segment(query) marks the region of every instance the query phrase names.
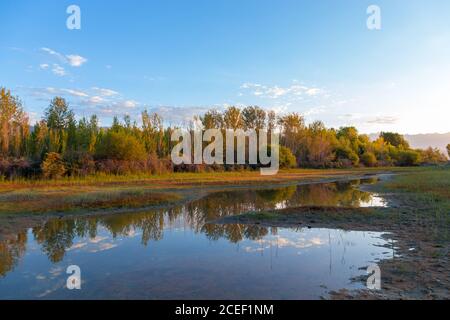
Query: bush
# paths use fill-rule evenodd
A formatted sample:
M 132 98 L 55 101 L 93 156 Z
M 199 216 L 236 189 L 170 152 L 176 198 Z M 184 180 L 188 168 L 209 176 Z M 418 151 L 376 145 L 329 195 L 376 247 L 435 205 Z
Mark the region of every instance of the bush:
M 53 179 L 62 177 L 66 172 L 66 169 L 64 163 L 60 154 L 53 152 L 47 154 L 45 159 L 41 166 L 43 175 L 46 179 L 47 178 Z
M 0 158 L 0 176 L 10 179 L 16 177 L 28 177 L 32 176 L 33 172 L 33 167 L 29 160 L 22 158 Z
M 144 145 L 135 137 L 131 135 L 124 132 L 114 132 L 110 130 L 100 139 L 97 148 L 96 157 L 100 159 L 109 159 L 123 161 L 145 161 L 147 156 Z
M 369 167 L 373 167 L 377 165 L 377 160 L 375 155 L 371 152 L 366 152 L 362 155 L 361 156 L 361 161 L 365 166 Z
M 156 154 L 153 153 L 149 155 L 147 162 L 148 170 L 153 174 L 157 174 L 159 175 L 164 173 L 173 172 L 173 165 L 171 161 L 167 159 L 159 159 Z
M 337 147 L 335 154 L 337 159 L 336 159 L 338 167 L 341 167 L 358 166 L 360 160 L 357 154 L 349 147 Z M 349 164 L 350 161 L 350 166 Z
M 400 166 L 415 166 L 419 164 L 420 162 L 420 156 L 419 152 L 411 150 L 407 150 L 405 151 L 400 151 L 398 154 L 397 165 Z
M 292 168 L 296 166 L 296 159 L 294 155 L 292 154 L 291 150 L 286 147 L 280 146 L 279 151 L 279 164 L 280 168 Z
M 447 162 L 447 158 L 438 148 L 434 148 L 430 147 L 428 149 L 424 150 L 420 150 L 421 154 L 421 159 L 422 163 L 427 164 L 436 164 L 443 163 Z
M 95 173 L 96 165 L 92 155 L 86 152 L 70 152 L 65 155 L 64 159 L 67 165 L 67 174 L 71 176 L 76 176 L 81 177 L 89 175 Z

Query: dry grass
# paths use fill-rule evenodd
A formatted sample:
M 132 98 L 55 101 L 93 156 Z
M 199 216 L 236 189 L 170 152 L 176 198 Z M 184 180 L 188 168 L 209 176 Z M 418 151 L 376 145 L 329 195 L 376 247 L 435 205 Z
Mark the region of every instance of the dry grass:
M 145 190 L 117 190 L 101 191 L 81 192 L 73 193 L 65 191 L 50 191 L 25 193 L 21 192 L 12 194 L 0 195 L 0 212 L 4 214 L 37 213 L 60 212 L 67 212 L 124 208 L 134 208 L 163 205 L 180 199 L 181 195 L 167 192 L 162 193 L 143 189 Z
M 56 180 L 17 180 L 0 182 L 0 214 L 41 213 L 75 211 L 87 211 L 93 209 L 104 209 L 128 207 L 133 208 L 162 204 L 163 198 L 162 194 L 167 195 L 172 194 L 167 201 L 172 201 L 176 198 L 173 192 L 177 189 L 187 190 L 197 188 L 211 186 L 221 186 L 273 184 L 290 182 L 315 181 L 330 178 L 357 176 L 382 172 L 417 170 L 416 169 L 382 168 L 363 168 L 359 169 L 329 169 L 325 170 L 313 169 L 303 169 L 283 170 L 273 176 L 261 176 L 259 171 L 225 172 L 195 173 L 172 173 L 158 176 L 144 175 L 130 175 L 126 176 L 104 175 L 92 176 L 84 178 L 67 178 Z

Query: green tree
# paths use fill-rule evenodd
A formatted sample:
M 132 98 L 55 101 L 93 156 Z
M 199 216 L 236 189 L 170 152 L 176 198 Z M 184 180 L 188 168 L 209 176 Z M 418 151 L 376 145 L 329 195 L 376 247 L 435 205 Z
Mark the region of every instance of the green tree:
M 242 112 L 242 116 L 245 130 L 251 129 L 260 130 L 264 129 L 265 125 L 266 117 L 266 113 L 264 110 L 257 106 L 251 106 L 244 108 Z
M 377 165 L 377 160 L 375 155 L 371 152 L 365 152 L 365 153 L 361 155 L 361 161 L 365 166 L 369 167 L 373 167 Z
M 106 134 L 102 136 L 97 146 L 96 157 L 102 159 L 126 160 L 129 161 L 138 161 L 145 160 L 147 156 L 146 151 L 144 146 L 137 138 L 132 135 L 125 132 L 116 132 L 108 130 Z
M 207 111 L 200 119 L 205 130 L 206 129 L 220 129 L 224 127 L 224 122 L 223 115 L 218 111 L 214 109 Z
M 49 145 L 48 149 L 52 152 L 56 152 L 62 154 L 66 151 L 67 147 L 73 148 L 75 143 L 75 132 L 76 124 L 74 114 L 64 98 L 60 97 L 55 97 L 50 103 L 49 107 L 45 111 L 45 117 L 47 126 L 49 130 Z
M 449 143 L 446 147 L 449 158 L 450 156 L 450 145 Z
M 395 147 L 406 150 L 410 147 L 408 142 L 407 142 L 403 136 L 397 133 L 389 132 L 383 132 L 379 135 L 384 139 L 384 141 L 390 144 Z
M 60 97 L 55 97 L 51 102 L 49 106 L 45 112 L 45 116 L 48 128 L 51 129 L 62 130 L 68 128 L 70 122 L 74 120 L 74 115 L 73 111 L 69 109 L 69 106 L 64 98 Z
M 295 157 L 290 150 L 286 147 L 280 146 L 279 151 L 279 164 L 280 168 L 293 168 L 296 166 L 297 162 Z
M 415 166 L 419 164 L 420 162 L 420 153 L 416 151 L 412 150 L 401 150 L 403 151 L 399 151 L 398 156 L 397 165 L 402 166 Z

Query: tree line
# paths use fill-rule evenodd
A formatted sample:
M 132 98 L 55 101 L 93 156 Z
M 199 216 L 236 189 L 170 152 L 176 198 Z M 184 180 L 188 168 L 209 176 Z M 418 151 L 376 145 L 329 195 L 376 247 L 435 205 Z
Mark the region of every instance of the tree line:
M 27 177 L 54 178 L 64 176 L 82 176 L 99 173 L 112 174 L 121 174 L 143 172 L 155 174 L 174 171 L 233 170 L 251 168 L 244 165 L 188 165 L 174 166 L 170 160 L 170 154 L 175 142 L 171 142 L 171 133 L 178 127 L 164 126 L 162 117 L 155 113 L 142 112 L 139 124 L 127 115 L 121 120 L 115 117 L 111 126 L 107 128 L 99 126 L 98 116 L 94 115 L 77 120 L 64 97 L 54 97 L 45 111 L 43 118 L 32 126 L 19 98 L 5 88 L 0 88 L 0 178 Z M 425 150 L 412 149 L 401 134 L 383 131 L 376 140 L 371 141 L 368 135 L 360 134 L 355 127 L 327 128 L 320 120 L 307 125 L 303 116 L 297 113 L 291 113 L 280 116 L 256 106 L 241 108 L 232 106 L 223 111 L 211 110 L 200 116 L 195 117 L 202 125 L 203 129 L 250 129 L 271 131 L 275 130 L 280 133 L 280 166 L 285 168 L 294 167 L 325 168 L 345 168 L 363 166 L 409 166 L 447 162 L 446 156 L 437 149 L 429 148 Z M 447 148 L 450 154 L 450 144 Z

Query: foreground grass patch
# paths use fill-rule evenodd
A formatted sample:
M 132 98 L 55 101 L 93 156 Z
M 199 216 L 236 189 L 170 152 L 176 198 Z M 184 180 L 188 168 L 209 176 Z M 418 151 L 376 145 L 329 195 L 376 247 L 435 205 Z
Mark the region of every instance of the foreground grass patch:
M 157 206 L 169 204 L 174 201 L 181 199 L 180 195 L 168 192 L 157 192 L 150 190 L 112 190 L 108 191 L 102 191 L 75 193 L 65 192 L 47 192 L 44 194 L 37 192 L 27 194 L 22 192 L 16 194 L 0 196 L 0 213 L 8 214 L 23 213 L 71 212 L 72 211 L 80 211 L 127 208 L 137 208 L 151 206 Z

